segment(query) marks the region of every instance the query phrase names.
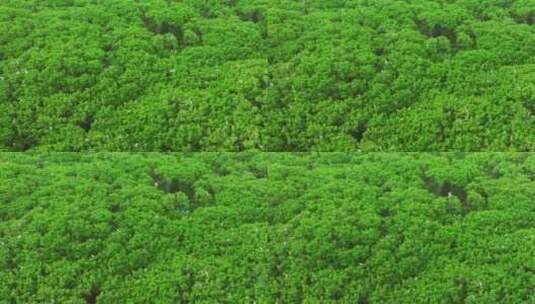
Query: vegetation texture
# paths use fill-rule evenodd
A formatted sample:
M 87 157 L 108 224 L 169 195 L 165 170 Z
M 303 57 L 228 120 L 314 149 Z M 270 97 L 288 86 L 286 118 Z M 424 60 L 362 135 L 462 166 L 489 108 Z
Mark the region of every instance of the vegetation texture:
M 73 151 L 97 150 L 102 151 L 359 151 L 535 151 L 535 0 L 215 0 L 1 0 L 0 8 L 0 150 Z
M 0 303 L 393 303 L 534 303 L 535 269 L 535 154 L 276 154 L 0 154 Z

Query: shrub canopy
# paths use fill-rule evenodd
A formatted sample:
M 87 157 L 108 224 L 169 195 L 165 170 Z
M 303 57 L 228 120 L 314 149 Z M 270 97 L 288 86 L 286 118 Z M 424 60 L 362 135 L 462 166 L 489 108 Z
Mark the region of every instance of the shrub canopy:
M 380 0 L 317 0 L 147 1 L 119 0 L 2 0 L 0 7 L 0 150 L 75 151 L 319 151 L 533 151 L 535 143 L 535 4 L 533 0 L 506 1 L 454 0 Z
M 535 155 L 527 154 L 244 154 L 95 154 L 0 154 L 0 301 L 28 303 L 143 303 L 488 303 L 533 303 L 535 237 Z

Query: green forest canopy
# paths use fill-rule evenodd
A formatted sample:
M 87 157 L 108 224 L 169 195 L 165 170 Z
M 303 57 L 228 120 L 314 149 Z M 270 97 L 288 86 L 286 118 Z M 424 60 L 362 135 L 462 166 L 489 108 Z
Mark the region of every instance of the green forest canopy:
M 0 8 L 0 150 L 75 151 L 244 151 L 388 151 L 534 151 L 535 144 L 535 0 L 529 0 L 225 0 L 1 0 Z
M 535 154 L 403 154 L 399 153 L 377 154 L 207 154 L 8 154 L 0 155 L 0 303 L 16 303 L 356 303 L 533 303 L 535 280 Z

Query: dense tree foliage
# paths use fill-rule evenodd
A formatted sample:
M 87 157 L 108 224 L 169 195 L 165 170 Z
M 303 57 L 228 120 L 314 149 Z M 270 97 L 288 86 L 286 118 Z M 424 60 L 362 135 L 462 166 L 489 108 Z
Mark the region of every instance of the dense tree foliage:
M 535 155 L 527 154 L 226 154 L 0 154 L 0 302 L 17 303 L 404 303 L 534 303 L 533 288 L 535 282 Z
M 408 151 L 532 151 L 535 146 L 535 2 L 531 0 L 380 0 L 106 0 L 2 0 L 0 7 L 0 150 L 77 151 L 83 150 L 118 151 L 237 151 L 248 150 L 281 151 L 357 151 L 403 150 Z
M 266 27 L 259 13 L 262 1 L 246 1 L 239 5 L 234 1 L 200 1 L 196 0 L 174 1 L 155 0 L 147 1 L 113 0 L 109 1 L 79 0 L 47 1 L 7 0 L 0 3 L 0 73 L 2 77 L 0 84 L 0 111 L 3 124 L 0 141 L 7 149 L 22 150 L 34 148 L 44 150 L 191 150 L 208 149 L 235 150 L 252 149 L 259 141 L 260 113 L 258 106 L 264 90 L 267 65 L 264 39 Z

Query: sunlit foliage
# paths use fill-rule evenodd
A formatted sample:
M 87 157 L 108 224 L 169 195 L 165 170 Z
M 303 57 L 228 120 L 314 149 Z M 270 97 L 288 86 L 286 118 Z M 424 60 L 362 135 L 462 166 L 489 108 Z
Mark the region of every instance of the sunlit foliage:
M 532 303 L 535 266 L 535 208 L 535 154 L 205 154 L 0 154 L 0 302 L 16 303 Z
M 228 0 L 145 0 L 2 0 L 0 7 L 0 150 L 79 151 L 253 151 L 533 151 L 535 143 L 535 4 L 533 0 L 506 1 L 502 0 L 380 0 Z

